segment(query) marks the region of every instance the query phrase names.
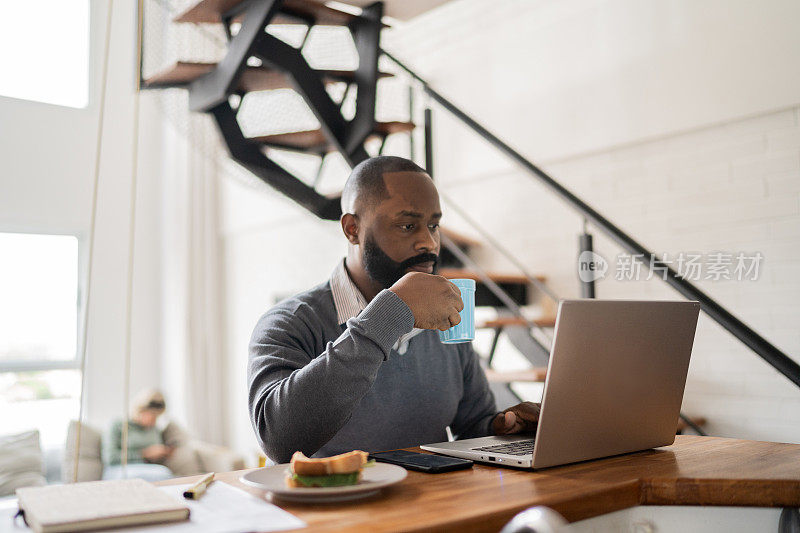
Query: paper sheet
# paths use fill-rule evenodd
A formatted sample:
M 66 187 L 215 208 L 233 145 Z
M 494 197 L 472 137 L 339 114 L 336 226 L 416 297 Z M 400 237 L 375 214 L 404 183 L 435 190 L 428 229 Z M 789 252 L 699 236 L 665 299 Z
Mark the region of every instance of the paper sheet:
M 190 521 L 135 528 L 126 528 L 123 533 L 151 533 L 155 530 L 162 530 L 166 533 L 236 533 L 256 531 L 266 532 L 307 527 L 306 523 L 291 514 L 268 502 L 223 482 L 217 481 L 210 485 L 203 496 L 197 500 L 185 500 L 182 495 L 192 484 L 165 486 L 158 487 L 186 503 L 190 508 Z
M 293 515 L 268 502 L 223 482 L 217 481 L 210 485 L 203 496 L 198 501 L 183 499 L 182 493 L 192 484 L 164 486 L 158 488 L 174 496 L 187 504 L 191 511 L 189 521 L 128 528 L 114 530 L 120 533 L 152 533 L 157 530 L 167 533 L 238 533 L 255 531 L 262 532 L 278 531 L 306 527 L 306 523 Z M 23 526 L 20 519 L 16 528 L 10 520 L 16 510 L 16 500 L 0 503 L 0 531 L 27 532 L 31 530 Z

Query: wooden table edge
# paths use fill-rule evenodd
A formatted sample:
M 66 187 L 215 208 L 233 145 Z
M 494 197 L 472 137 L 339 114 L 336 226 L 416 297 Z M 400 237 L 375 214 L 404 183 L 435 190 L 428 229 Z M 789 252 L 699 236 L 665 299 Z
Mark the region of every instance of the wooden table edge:
M 385 524 L 360 521 L 348 525 L 337 519 L 330 523 L 309 523 L 307 529 L 315 531 L 331 531 L 347 529 L 378 531 L 397 531 L 412 532 L 428 530 L 468 530 L 499 529 L 518 513 L 530 507 L 544 505 L 560 513 L 571 523 L 642 505 L 728 506 L 747 507 L 800 507 L 800 475 L 796 479 L 768 477 L 735 478 L 648 476 L 645 472 L 631 473 L 629 479 L 605 482 L 586 476 L 586 483 L 596 485 L 573 495 L 558 493 L 540 495 L 528 503 L 522 504 L 518 501 L 507 506 L 498 506 L 480 513 L 468 512 L 456 517 L 445 516 L 422 523 L 398 523 L 396 516 L 392 519 L 388 516 Z M 265 491 L 248 486 L 240 481 L 241 476 L 257 468 L 218 473 L 217 479 L 271 502 Z M 707 440 L 709 446 L 740 446 L 748 443 L 786 447 L 780 443 L 763 443 L 733 439 L 684 437 L 680 441 L 691 448 L 701 445 Z M 560 470 L 566 466 L 536 472 L 577 480 L 584 476 L 580 471 Z M 158 485 L 168 485 L 197 482 L 202 475 L 165 480 Z M 280 500 L 273 503 L 307 522 L 301 510 L 289 504 L 285 507 Z M 513 471 L 517 469 L 487 466 L 502 471 Z M 394 487 L 388 487 L 386 497 L 391 498 Z M 405 450 L 421 452 L 417 446 Z

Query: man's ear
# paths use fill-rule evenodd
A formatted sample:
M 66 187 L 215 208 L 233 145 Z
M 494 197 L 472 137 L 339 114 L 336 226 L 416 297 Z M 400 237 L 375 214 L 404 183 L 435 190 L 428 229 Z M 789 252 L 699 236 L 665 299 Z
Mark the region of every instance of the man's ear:
M 349 213 L 342 214 L 340 221 L 343 232 L 346 237 L 351 244 L 355 245 L 359 245 L 359 223 L 358 218 L 356 215 Z

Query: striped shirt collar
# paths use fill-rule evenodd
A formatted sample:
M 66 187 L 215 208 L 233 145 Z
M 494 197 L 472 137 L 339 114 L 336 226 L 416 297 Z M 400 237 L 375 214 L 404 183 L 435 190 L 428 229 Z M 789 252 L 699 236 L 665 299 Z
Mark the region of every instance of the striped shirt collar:
M 368 304 L 365 298 L 350 277 L 345 266 L 344 258 L 334 270 L 330 279 L 331 289 L 339 325 L 343 326 L 351 318 L 358 316 Z M 414 328 L 400 337 L 394 347 L 400 354 L 405 354 L 408 348 L 409 340 L 426 330 Z
M 351 318 L 358 316 L 368 303 L 363 295 L 349 276 L 345 266 L 345 261 L 343 258 L 334 270 L 330 279 L 331 288 L 339 325 L 343 325 Z

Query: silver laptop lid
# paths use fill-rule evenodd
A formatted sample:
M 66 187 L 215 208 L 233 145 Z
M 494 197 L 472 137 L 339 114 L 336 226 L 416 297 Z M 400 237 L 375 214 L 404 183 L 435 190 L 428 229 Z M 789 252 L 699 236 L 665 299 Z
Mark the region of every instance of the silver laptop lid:
M 696 301 L 644 301 L 583 299 L 560 301 L 533 457 L 533 468 L 542 468 L 673 444 L 683 395 L 700 306 Z

